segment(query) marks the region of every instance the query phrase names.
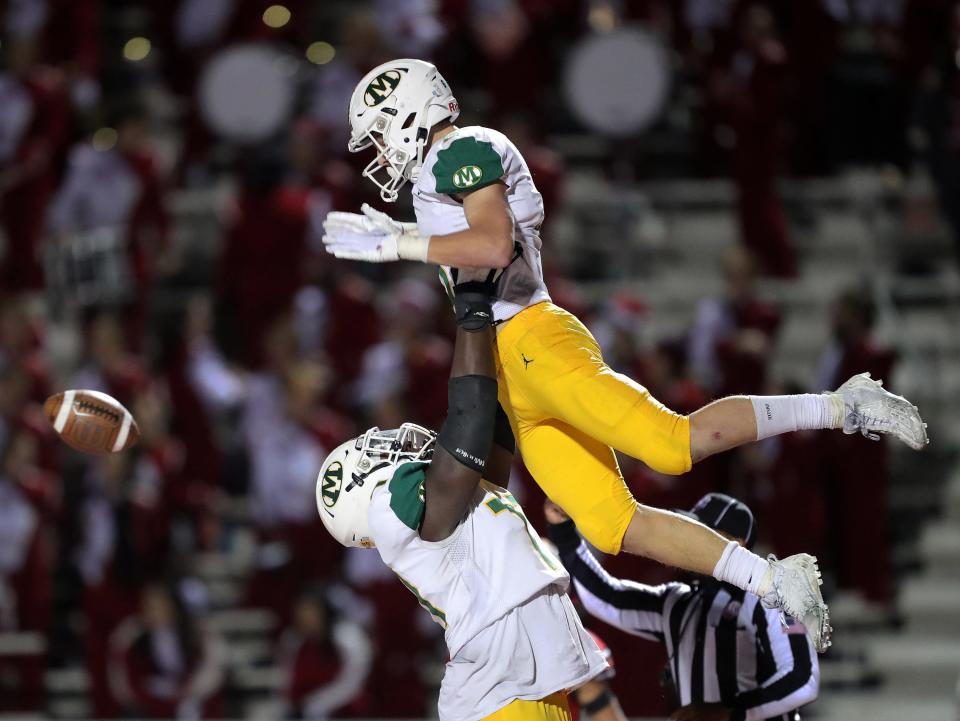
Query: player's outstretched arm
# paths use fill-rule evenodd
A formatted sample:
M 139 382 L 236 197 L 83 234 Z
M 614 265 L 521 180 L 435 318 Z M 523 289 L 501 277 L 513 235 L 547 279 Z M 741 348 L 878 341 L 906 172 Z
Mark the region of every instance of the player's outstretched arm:
M 502 182 L 498 182 L 456 197 L 462 201 L 464 211 L 469 227 L 464 230 L 445 235 L 435 235 L 430 238 L 427 256 L 429 262 L 460 268 L 504 268 L 512 262 L 514 251 L 514 219 L 506 197 L 506 187 Z
M 512 262 L 514 251 L 514 220 L 506 198 L 506 187 L 499 182 L 455 197 L 462 202 L 469 228 L 446 235 L 422 236 L 415 223 L 403 223 L 393 220 L 390 216 L 364 204 L 360 214 L 335 211 L 328 214 L 323 223 L 324 230 L 323 241 L 327 251 L 338 258 L 378 263 L 410 260 L 464 268 L 504 268 Z
M 497 387 L 492 347 L 493 342 L 491 298 L 493 289 L 491 284 L 469 282 L 455 287 L 455 307 L 458 326 L 450 381 L 447 417 L 438 435 L 436 450 L 425 480 L 425 512 L 419 535 L 426 541 L 442 541 L 453 532 L 463 518 L 476 491 L 492 446 L 497 405 Z

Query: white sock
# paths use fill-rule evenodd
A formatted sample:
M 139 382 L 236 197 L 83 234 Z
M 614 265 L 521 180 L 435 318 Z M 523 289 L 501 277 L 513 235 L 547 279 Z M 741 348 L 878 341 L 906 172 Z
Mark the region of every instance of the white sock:
M 768 562 L 745 548 L 735 541 L 730 541 L 724 550 L 713 572 L 713 577 L 721 581 L 729 583 L 748 592 L 759 595 L 761 583 L 770 567 Z
M 835 393 L 776 396 L 747 396 L 753 404 L 757 426 L 757 441 L 783 433 L 806 429 L 830 429 L 843 427 L 845 409 L 842 397 Z

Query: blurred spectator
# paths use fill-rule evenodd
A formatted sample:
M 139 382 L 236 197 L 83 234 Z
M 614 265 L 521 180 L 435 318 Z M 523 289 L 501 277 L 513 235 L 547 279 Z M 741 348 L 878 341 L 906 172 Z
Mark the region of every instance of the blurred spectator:
M 285 674 L 284 691 L 288 718 L 323 719 L 366 713 L 367 707 L 364 690 L 374 653 L 368 636 L 359 625 L 339 617 L 325 594 L 315 589 L 303 593 L 296 599 L 293 615 L 293 626 L 284 632 L 280 640 L 280 655 Z
M 170 432 L 182 442 L 183 458 L 182 472 L 183 486 L 181 500 L 192 517 L 200 546 L 209 549 L 214 543 L 218 525 L 212 510 L 220 494 L 225 453 L 221 443 L 221 428 L 236 418 L 245 393 L 245 378 L 227 363 L 212 339 L 212 312 L 209 297 L 198 294 L 189 301 L 185 312 L 177 316 L 172 336 L 164 338 L 162 368 L 169 392 Z
M 822 475 L 826 496 L 830 548 L 841 588 L 858 589 L 869 602 L 883 603 L 889 601 L 891 590 L 890 546 L 888 519 L 889 471 L 886 439 L 864 444 L 863 439 L 838 433 L 820 434 L 823 451 Z M 896 352 L 878 346 L 871 335 L 877 312 L 869 293 L 861 290 L 843 292 L 834 302 L 832 323 L 833 341 L 822 355 L 816 391 L 835 388 L 855 373 L 867 371 L 875 378 L 889 381 L 896 361 Z
M 412 421 L 436 429 L 445 418 L 447 403 L 447 378 L 452 357 L 452 346 L 449 340 L 435 333 L 436 316 L 444 301 L 439 284 L 411 278 L 396 282 L 384 299 L 381 313 L 386 329 L 386 339 L 367 349 L 363 357 L 361 371 L 355 386 L 356 400 L 372 424 L 384 428 L 399 427 L 404 421 Z
M 945 23 L 948 30 L 947 40 L 922 75 L 915 113 L 915 121 L 924 134 L 923 154 L 937 187 L 941 211 L 950 225 L 957 259 L 960 264 L 960 194 L 960 64 L 957 60 L 960 56 L 960 2 L 953 2 L 945 18 Z
M 39 290 L 43 283 L 41 246 L 46 208 L 57 183 L 59 162 L 63 155 L 69 121 L 69 109 L 61 74 L 55 69 L 37 64 L 36 38 L 25 30 L 24 34 L 5 37 L 2 50 L 3 69 L 0 73 L 0 213 L 0 225 L 6 237 L 5 251 L 0 258 L 0 290 Z M 8 23 L 19 15 L 13 11 Z M 24 17 L 23 22 L 33 24 L 33 20 Z
M 308 103 L 308 115 L 328 132 L 328 146 L 334 154 L 346 155 L 346 148 L 349 137 L 349 127 L 345 109 L 349 106 L 350 97 L 356 85 L 367 72 L 378 65 L 391 59 L 391 54 L 385 45 L 376 14 L 371 8 L 352 5 L 340 23 L 340 43 L 334 60 L 318 69 L 310 91 Z
M 329 377 L 327 368 L 319 362 L 300 359 L 288 352 L 294 341 L 289 321 L 280 321 L 270 335 L 271 345 L 267 356 L 277 358 L 271 371 L 251 376 L 242 422 L 244 435 L 249 455 L 251 505 L 258 535 L 256 569 L 247 589 L 247 604 L 271 609 L 284 624 L 290 612 L 289 602 L 307 582 L 324 578 L 337 571 L 341 555 L 340 547 L 325 533 L 316 510 L 315 489 L 317 470 L 331 447 L 351 431 L 342 418 L 322 406 L 320 401 Z
M 724 254 L 722 263 L 725 285 L 724 295 L 720 298 L 704 298 L 698 305 L 696 318 L 688 337 L 688 351 L 694 375 L 715 398 L 727 395 L 764 392 L 767 369 L 780 320 L 780 313 L 770 304 L 757 297 L 755 285 L 755 268 L 750 252 L 741 247 L 731 247 Z
M 40 445 L 35 430 L 15 424 L 0 436 L 0 634 L 7 632 L 33 633 L 36 641 L 34 652 L 6 657 L 0 651 L 0 711 L 43 712 L 45 696 L 43 673 L 52 618 L 53 574 L 55 563 L 53 551 L 53 535 L 60 502 L 60 485 L 58 476 L 41 467 L 39 456 Z
M 632 377 L 643 377 L 643 355 L 646 351 L 644 344 L 650 340 L 644 336 L 648 334 L 649 309 L 643 299 L 624 293 L 620 293 L 605 301 L 598 310 L 590 328 L 603 352 L 605 362 L 616 371 Z
M 25 296 L 0 297 L 0 366 L 17 367 L 27 375 L 29 386 L 26 397 L 41 404 L 49 395 L 51 379 L 48 364 L 43 351 L 43 329 L 41 324 L 29 313 Z
M 103 35 L 100 24 L 104 0 L 32 0 L 28 3 L 36 6 L 45 5 L 47 25 L 44 36 L 44 60 L 65 71 L 74 106 L 81 111 L 91 110 L 102 96 L 99 78 L 103 65 Z
M 325 348 L 337 378 L 344 384 L 350 383 L 356 379 L 362 367 L 362 359 L 368 348 L 380 340 L 382 322 L 375 304 L 376 288 L 371 282 L 351 271 L 337 274 L 329 298 L 328 323 Z M 338 403 L 345 405 L 353 400 L 352 396 L 345 398 L 334 398 Z
M 427 59 L 432 57 L 432 50 L 444 39 L 445 29 L 437 15 L 440 0 L 406 0 L 401 3 L 390 0 L 375 0 L 375 15 L 381 35 L 388 46 L 391 54 L 399 57 Z
M 264 335 L 269 325 L 289 310 L 298 291 L 305 281 L 306 263 L 310 250 L 311 213 L 323 218 L 326 210 L 311 207 L 311 203 L 323 201 L 307 188 L 286 182 L 287 165 L 282 155 L 273 149 L 265 148 L 253 154 L 244 166 L 241 192 L 229 220 L 219 267 L 217 300 L 221 321 L 244 364 L 255 370 L 264 365 L 263 351 Z
M 93 715 L 104 718 L 114 718 L 121 709 L 109 686 L 107 669 L 109 641 L 113 632 L 126 617 L 137 610 L 144 583 L 164 576 L 168 558 L 170 519 L 164 500 L 163 478 L 154 464 L 136 451 L 100 457 L 90 468 L 86 480 L 87 496 L 81 508 L 82 540 L 75 559 L 85 586 L 84 608 L 86 617 L 85 644 Z
M 579 18 L 581 3 L 574 0 L 554 0 L 548 3 L 541 0 L 473 0 L 460 6 L 466 7 L 465 36 L 461 40 L 460 53 L 471 47 L 470 61 L 461 57 L 461 62 L 467 62 L 489 99 L 494 114 L 508 112 L 521 108 L 541 107 L 552 76 L 553 62 L 536 39 L 549 38 L 557 41 Z
M 906 161 L 907 145 L 904 130 L 908 106 L 908 96 L 902 74 L 903 51 L 900 27 L 906 0 L 823 0 L 823 4 L 833 21 L 839 25 L 839 50 L 828 77 L 823 108 L 825 137 L 834 169 L 849 163 L 893 163 L 902 168 Z
M 169 244 L 169 222 L 164 188 L 149 143 L 147 114 L 139 103 L 129 101 L 111 110 L 107 127 L 97 132 L 92 145 L 78 144 L 72 149 L 64 181 L 54 197 L 49 210 L 49 228 L 59 253 L 72 254 L 81 266 L 87 253 L 111 253 L 109 261 L 118 269 L 115 277 L 98 279 L 103 286 L 96 290 L 111 302 L 122 304 L 125 312 L 125 333 L 131 348 L 141 348 L 154 275 L 157 270 L 170 271 L 173 262 Z M 102 266 L 109 260 L 100 255 L 94 259 Z
M 226 650 L 221 640 L 209 632 L 201 631 L 191 609 L 187 607 L 175 585 L 151 584 L 143 589 L 139 614 L 127 618 L 110 637 L 110 682 L 113 693 L 127 714 L 138 717 L 193 720 L 222 717 L 222 687 L 225 674 Z
M 140 438 L 137 448 L 141 457 L 139 464 L 152 476 L 157 478 L 161 500 L 176 531 L 187 530 L 192 535 L 175 534 L 172 539 L 178 542 L 174 551 L 182 553 L 195 548 L 204 529 L 203 524 L 211 516 L 218 497 L 217 489 L 205 479 L 188 475 L 185 471 L 185 441 L 171 432 L 171 403 L 166 388 L 160 381 L 156 381 L 137 395 L 130 405 L 130 409 L 139 426 Z
M 355 619 L 372 610 L 371 636 L 375 649 L 370 676 L 376 683 L 368 685 L 366 694 L 370 709 L 365 712 L 372 716 L 419 718 L 429 713 L 431 686 L 431 663 L 446 663 L 446 650 L 439 627 L 421 612 L 416 598 L 404 585 L 396 583 L 396 578 L 376 553 L 364 548 L 351 548 L 346 551 L 342 576 L 361 599 L 360 604 L 353 598 L 349 608 Z
M 645 357 L 639 377 L 650 390 L 652 394 L 670 408 L 680 413 L 689 414 L 702 407 L 708 402 L 711 396 L 697 380 L 690 371 L 686 344 L 683 339 L 667 339 L 659 342 Z
M 132 403 L 133 399 L 147 384 L 147 371 L 143 359 L 129 351 L 123 329 L 118 316 L 108 312 L 101 312 L 93 317 L 87 327 L 83 364 L 70 380 L 69 387 L 97 390 L 107 393 L 126 405 Z
M 779 37 L 773 13 L 762 4 L 753 3 L 740 16 L 737 44 L 730 57 L 711 73 L 709 89 L 712 102 L 727 124 L 716 129 L 721 143 L 731 145 L 734 177 L 738 193 L 738 207 L 743 243 L 759 260 L 765 273 L 781 277 L 794 277 L 797 272 L 797 262 L 794 248 L 788 236 L 786 221 L 776 182 L 783 156 L 784 129 L 783 86 L 787 55 Z
M 290 161 L 291 179 L 294 184 L 311 188 L 314 192 L 308 203 L 311 227 L 319 230 L 328 210 L 341 210 L 355 212 L 361 203 L 357 187 L 359 179 L 348 164 L 340 158 L 343 148 L 333 146 L 331 130 L 315 120 L 305 117 L 294 122 L 289 134 L 287 151 Z
M 544 221 L 541 227 L 541 237 L 550 240 L 549 222 L 562 212 L 564 201 L 564 185 L 566 173 L 566 167 L 562 156 L 542 143 L 537 136 L 537 127 L 533 117 L 529 114 L 521 112 L 512 112 L 495 126 L 502 133 L 517 147 L 527 164 L 535 184 L 542 197 L 544 206 Z
M 29 368 L 24 364 L 9 361 L 0 355 L 0 450 L 10 438 L 19 433 L 28 433 L 37 447 L 31 455 L 38 466 L 46 471 L 59 474 L 60 469 L 59 458 L 53 451 L 56 438 L 40 404 L 43 398 L 33 397 L 34 385 Z

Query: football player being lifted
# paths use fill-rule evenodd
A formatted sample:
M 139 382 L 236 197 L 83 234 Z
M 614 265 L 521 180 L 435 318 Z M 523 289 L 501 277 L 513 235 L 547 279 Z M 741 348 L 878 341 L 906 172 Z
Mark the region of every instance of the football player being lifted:
M 317 506 L 327 530 L 345 546 L 376 547 L 381 557 L 444 631 L 449 654 L 437 704 L 441 721 L 570 721 L 566 692 L 604 673 L 608 664 L 592 638 L 583 627 L 566 592 L 570 579 L 557 558 L 547 549 L 506 487 L 514 444 L 507 420 L 498 411 L 492 323 L 492 284 L 471 283 L 456 287 L 457 333 L 450 381 L 447 417 L 438 434 L 410 423 L 388 432 L 374 428 L 336 448 L 324 462 L 317 483 Z
M 402 185 L 411 181 L 417 223 L 401 223 L 365 205 L 361 214 L 333 212 L 326 218 L 324 244 L 337 257 L 372 262 L 407 260 L 437 264 L 447 289 L 465 276 L 495 279 L 495 354 L 500 402 L 508 417 L 525 464 L 545 493 L 571 516 L 584 536 L 601 551 L 616 554 L 622 549 L 700 574 L 711 574 L 781 606 L 803 623 L 820 651 L 830 643 L 827 611 L 821 599 L 815 559 L 804 554 L 769 563 L 722 537 L 675 514 L 637 504 L 623 480 L 612 448 L 631 455 L 663 474 L 682 474 L 702 459 L 749 442 L 800 429 L 839 429 L 876 439 L 878 433 L 891 434 L 918 450 L 928 443 L 925 427 L 915 407 L 864 374 L 854 376 L 834 392 L 785 396 L 737 396 L 720 399 L 687 416 L 670 411 L 637 382 L 608 368 L 594 338 L 577 318 L 551 303 L 541 269 L 539 228 L 543 220 L 543 204 L 524 159 L 506 136 L 486 127 L 456 127 L 459 106 L 448 84 L 432 64 L 403 58 L 370 70 L 354 91 L 349 105 L 350 152 L 370 150 L 374 156 L 362 173 L 379 187 L 382 199 L 394 202 Z M 797 595 L 773 593 L 770 580 L 787 574 Z

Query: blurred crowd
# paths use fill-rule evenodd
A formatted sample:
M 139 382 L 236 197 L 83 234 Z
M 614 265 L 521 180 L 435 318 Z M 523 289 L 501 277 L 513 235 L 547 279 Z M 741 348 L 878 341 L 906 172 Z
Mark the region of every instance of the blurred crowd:
M 194 564 L 198 554 L 233 553 L 244 515 L 256 536 L 238 605 L 270 610 L 283 705 L 289 717 L 420 716 L 430 713 L 443 640 L 373 552 L 345 552 L 322 529 L 313 500 L 316 474 L 328 450 L 371 425 L 390 428 L 408 419 L 436 429 L 444 417 L 453 325 L 441 285 L 422 268 L 350 265 L 325 256 L 318 236 L 326 212 L 380 202 L 345 151 L 347 99 L 367 69 L 396 55 L 432 58 L 455 88 L 467 122 L 484 122 L 508 132 L 527 158 L 551 216 L 563 210 L 565 164 L 546 142 L 552 133 L 585 132 L 564 108 L 558 85 L 563 59 L 580 37 L 624 24 L 642 26 L 672 49 L 676 99 L 688 112 L 678 128 L 691 150 L 679 159 L 657 159 L 639 139 L 619 139 L 598 163 L 615 183 L 665 175 L 723 175 L 736 180 L 743 243 L 724 260 L 725 294 L 701 301 L 693 325 L 653 339 L 643 298 L 623 295 L 589 306 L 557 263 L 546 269 L 555 300 L 588 320 L 613 367 L 637 378 L 668 406 L 685 413 L 722 394 L 802 391 L 766 373 L 782 314 L 755 291 L 758 275 L 794 277 L 798 264 L 775 181 L 782 175 L 826 175 L 852 162 L 926 168 L 943 200 L 960 197 L 960 3 L 947 0 L 676 0 L 377 0 L 363 3 L 298 0 L 5 0 L 0 12 L 0 711 L 44 709 L 44 669 L 81 664 L 88 670 L 91 715 L 190 718 L 241 714 L 230 694 L 229 647 L 204 621 L 214 606 Z M 804 550 L 821 556 L 837 585 L 884 604 L 892 592 L 886 518 L 886 446 L 834 434 L 798 433 L 704 463 L 682 479 L 666 478 L 627 458 L 622 467 L 638 500 L 664 507 L 688 507 L 710 489 L 731 492 L 759 511 L 761 543 L 782 555 Z M 204 68 L 225 49 L 240 43 L 266 43 L 290 58 L 295 102 L 276 130 L 253 144 L 227 138 L 209 125 L 197 95 Z M 129 453 L 95 459 L 72 453 L 55 438 L 41 411 L 46 396 L 68 387 L 104 390 L 129 407 L 140 425 L 141 443 Z M 833 388 L 855 371 L 888 378 L 897 358 L 872 340 L 875 309 L 865 289 L 852 288 L 835 299 L 816 389 Z M 659 651 L 632 647 L 620 657 L 619 696 L 630 714 L 662 712 L 653 674 Z M 225 187 L 216 230 L 186 242 L 173 209 L 178 197 Z M 517 462 L 516 494 L 541 529 L 541 494 Z M 618 557 L 627 574 L 655 581 L 669 571 Z M 34 646 L 3 642 L 15 633 L 42 639 Z M 957 202 L 943 206 L 958 233 Z

